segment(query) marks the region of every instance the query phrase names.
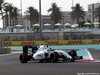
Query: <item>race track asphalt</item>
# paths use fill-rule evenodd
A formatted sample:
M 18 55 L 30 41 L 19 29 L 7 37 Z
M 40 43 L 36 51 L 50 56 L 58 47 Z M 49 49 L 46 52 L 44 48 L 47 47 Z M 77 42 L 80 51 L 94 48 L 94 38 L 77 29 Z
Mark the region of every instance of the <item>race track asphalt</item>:
M 100 75 L 100 62 L 77 62 L 79 61 L 75 62 L 70 62 L 60 63 L 62 62 L 56 63 L 41 63 L 32 61 L 25 64 L 20 63 L 19 58 L 19 54 L 14 54 L 16 55 L 1 56 L 0 57 L 0 75 Z

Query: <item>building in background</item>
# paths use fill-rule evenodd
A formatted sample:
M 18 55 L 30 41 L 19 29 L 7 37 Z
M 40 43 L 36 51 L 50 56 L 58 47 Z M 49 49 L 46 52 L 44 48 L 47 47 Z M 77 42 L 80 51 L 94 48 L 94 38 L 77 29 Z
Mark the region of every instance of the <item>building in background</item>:
M 52 26 L 45 26 L 45 24 L 49 24 L 52 25 L 53 23 L 53 22 L 50 17 L 49 15 L 42 15 L 41 20 L 42 18 L 41 22 L 42 21 L 41 25 L 42 23 L 42 27 L 43 29 L 47 28 L 52 29 Z
M 62 11 L 62 20 L 58 22 L 61 23 L 63 25 L 66 23 L 75 24 L 78 22 L 76 20 L 72 20 L 70 13 L 72 11 Z M 51 24 L 51 27 L 48 26 L 48 28 L 53 28 L 52 27 L 53 21 L 51 20 L 49 15 L 42 15 L 42 25 L 46 24 L 47 23 Z M 81 21 L 85 21 L 85 23 L 88 19 L 88 11 L 85 11 L 85 13 L 84 20 L 79 20 Z M 47 28 L 47 27 L 43 26 L 43 28 Z
M 54 24 L 50 17 L 50 15 L 42 15 L 41 19 L 42 29 L 49 28 L 47 29 L 51 29 L 54 27 L 52 26 Z M 66 23 L 75 24 L 78 22 L 76 20 L 72 20 L 71 17 L 70 12 L 72 11 L 62 11 L 62 20 L 58 22 L 61 23 L 63 25 Z M 21 25 L 25 26 L 26 29 L 28 27 L 29 29 L 30 25 L 29 20 L 26 20 L 28 19 L 24 17 L 26 16 L 22 16 L 22 19 L 19 15 L 18 18 L 18 24 Z M 4 22 L 3 20 L 4 27 L 6 27 L 13 26 L 13 28 L 16 24 L 15 23 L 16 21 L 15 20 L 11 20 L 11 26 L 10 23 L 10 19 L 8 19 L 8 26 L 7 25 L 7 21 L 5 17 L 3 18 Z M 85 23 L 88 19 L 88 13 L 89 12 L 85 11 L 86 15 L 85 14 L 84 20 L 79 20 L 81 21 L 85 21 Z M 45 23 L 51 24 L 51 26 L 44 26 L 44 24 L 47 24 Z
M 71 17 L 70 12 L 72 11 L 62 11 L 62 17 L 61 24 L 70 23 L 71 24 L 76 23 L 76 20 L 72 20 Z
M 89 17 L 89 21 L 90 19 L 91 23 L 93 23 L 97 21 L 98 23 L 98 18 L 95 18 L 94 12 L 96 8 L 100 6 L 100 3 L 96 3 L 92 4 L 89 4 L 88 7 Z
M 8 21 L 7 20 L 5 16 L 3 18 L 3 26 L 4 28 L 11 27 L 15 27 L 15 25 L 21 25 L 25 26 L 25 20 L 26 20 L 25 16 L 20 17 L 20 15 L 17 17 L 18 21 L 17 21 L 13 19 L 11 19 L 11 24 L 10 21 L 10 17 L 8 15 Z M 8 23 L 7 25 L 7 21 Z

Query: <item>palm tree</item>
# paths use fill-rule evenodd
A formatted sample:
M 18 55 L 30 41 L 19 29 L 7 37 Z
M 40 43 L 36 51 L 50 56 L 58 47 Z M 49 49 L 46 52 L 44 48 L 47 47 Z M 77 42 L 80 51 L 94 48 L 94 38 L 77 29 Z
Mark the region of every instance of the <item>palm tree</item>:
M 50 15 L 51 19 L 54 23 L 55 24 L 59 22 L 62 18 L 62 15 L 61 10 L 57 5 L 56 3 L 52 3 L 51 6 L 51 8 L 50 8 L 46 11 L 51 12 Z M 54 29 L 54 24 L 53 27 Z
M 13 19 L 15 20 L 14 23 L 15 21 L 14 25 L 17 25 L 18 23 L 19 9 L 17 7 L 13 7 Z
M 94 12 L 95 17 L 98 18 L 99 18 L 99 24 L 100 22 L 100 6 L 96 8 Z
M 2 16 L 3 19 L 3 10 L 2 12 L 4 1 L 6 0 L 0 0 L 0 13 Z M 3 27 L 4 29 L 4 26 Z
M 4 3 L 3 8 L 5 15 L 4 16 L 6 20 L 5 24 L 6 22 L 5 27 L 6 28 L 7 28 L 9 24 L 8 23 L 8 13 L 9 11 L 8 6 L 9 4 L 8 3 Z
M 39 19 L 39 14 L 37 9 L 36 10 L 35 8 L 33 13 L 34 15 L 33 20 L 34 18 L 34 23 L 38 23 Z
M 10 26 L 12 26 L 12 21 L 14 13 L 13 12 L 13 5 L 8 3 L 8 8 L 9 12 L 8 10 L 10 22 Z
M 6 28 L 9 24 L 8 24 L 8 20 L 10 18 L 10 26 L 11 26 L 11 24 L 12 24 L 12 26 L 14 26 L 14 24 L 17 25 L 18 24 L 18 20 L 17 17 L 18 17 L 19 13 L 18 11 L 20 10 L 17 7 L 12 6 L 12 4 L 6 3 L 3 4 L 3 9 L 5 14 L 4 16 L 5 16 L 6 22 L 5 23 L 6 23 Z M 15 21 L 15 24 L 14 21 Z M 13 20 L 13 22 L 12 21 Z M 12 23 L 13 23 L 13 24 Z
M 29 7 L 28 8 L 25 12 L 25 16 L 26 14 L 27 16 L 30 21 L 30 27 L 32 28 L 33 23 L 38 23 L 39 19 L 39 14 L 37 10 L 36 8 L 35 10 L 35 8 L 31 6 Z
M 79 20 L 82 19 L 84 19 L 85 13 L 86 12 L 82 10 L 84 9 L 80 6 L 81 5 L 77 3 L 75 7 L 72 8 L 72 12 L 69 14 L 71 14 L 71 18 L 74 20 L 77 20 L 77 24 L 79 24 Z

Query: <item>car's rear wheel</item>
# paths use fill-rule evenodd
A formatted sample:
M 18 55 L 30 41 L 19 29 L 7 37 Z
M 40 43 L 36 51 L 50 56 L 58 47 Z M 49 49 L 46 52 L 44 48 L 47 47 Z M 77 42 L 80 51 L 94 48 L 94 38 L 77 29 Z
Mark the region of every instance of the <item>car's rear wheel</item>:
M 58 53 L 56 52 L 52 52 L 54 53 L 51 53 L 50 57 L 50 61 L 53 63 L 56 63 L 58 60 Z
M 27 53 L 22 53 L 19 57 L 21 63 L 27 63 L 28 61 L 28 57 Z

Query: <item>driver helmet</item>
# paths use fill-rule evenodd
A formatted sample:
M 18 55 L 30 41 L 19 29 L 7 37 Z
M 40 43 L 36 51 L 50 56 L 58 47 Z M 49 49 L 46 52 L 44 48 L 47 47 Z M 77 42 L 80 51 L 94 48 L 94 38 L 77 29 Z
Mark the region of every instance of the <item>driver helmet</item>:
M 48 47 L 48 44 L 46 43 L 43 45 L 46 47 Z

